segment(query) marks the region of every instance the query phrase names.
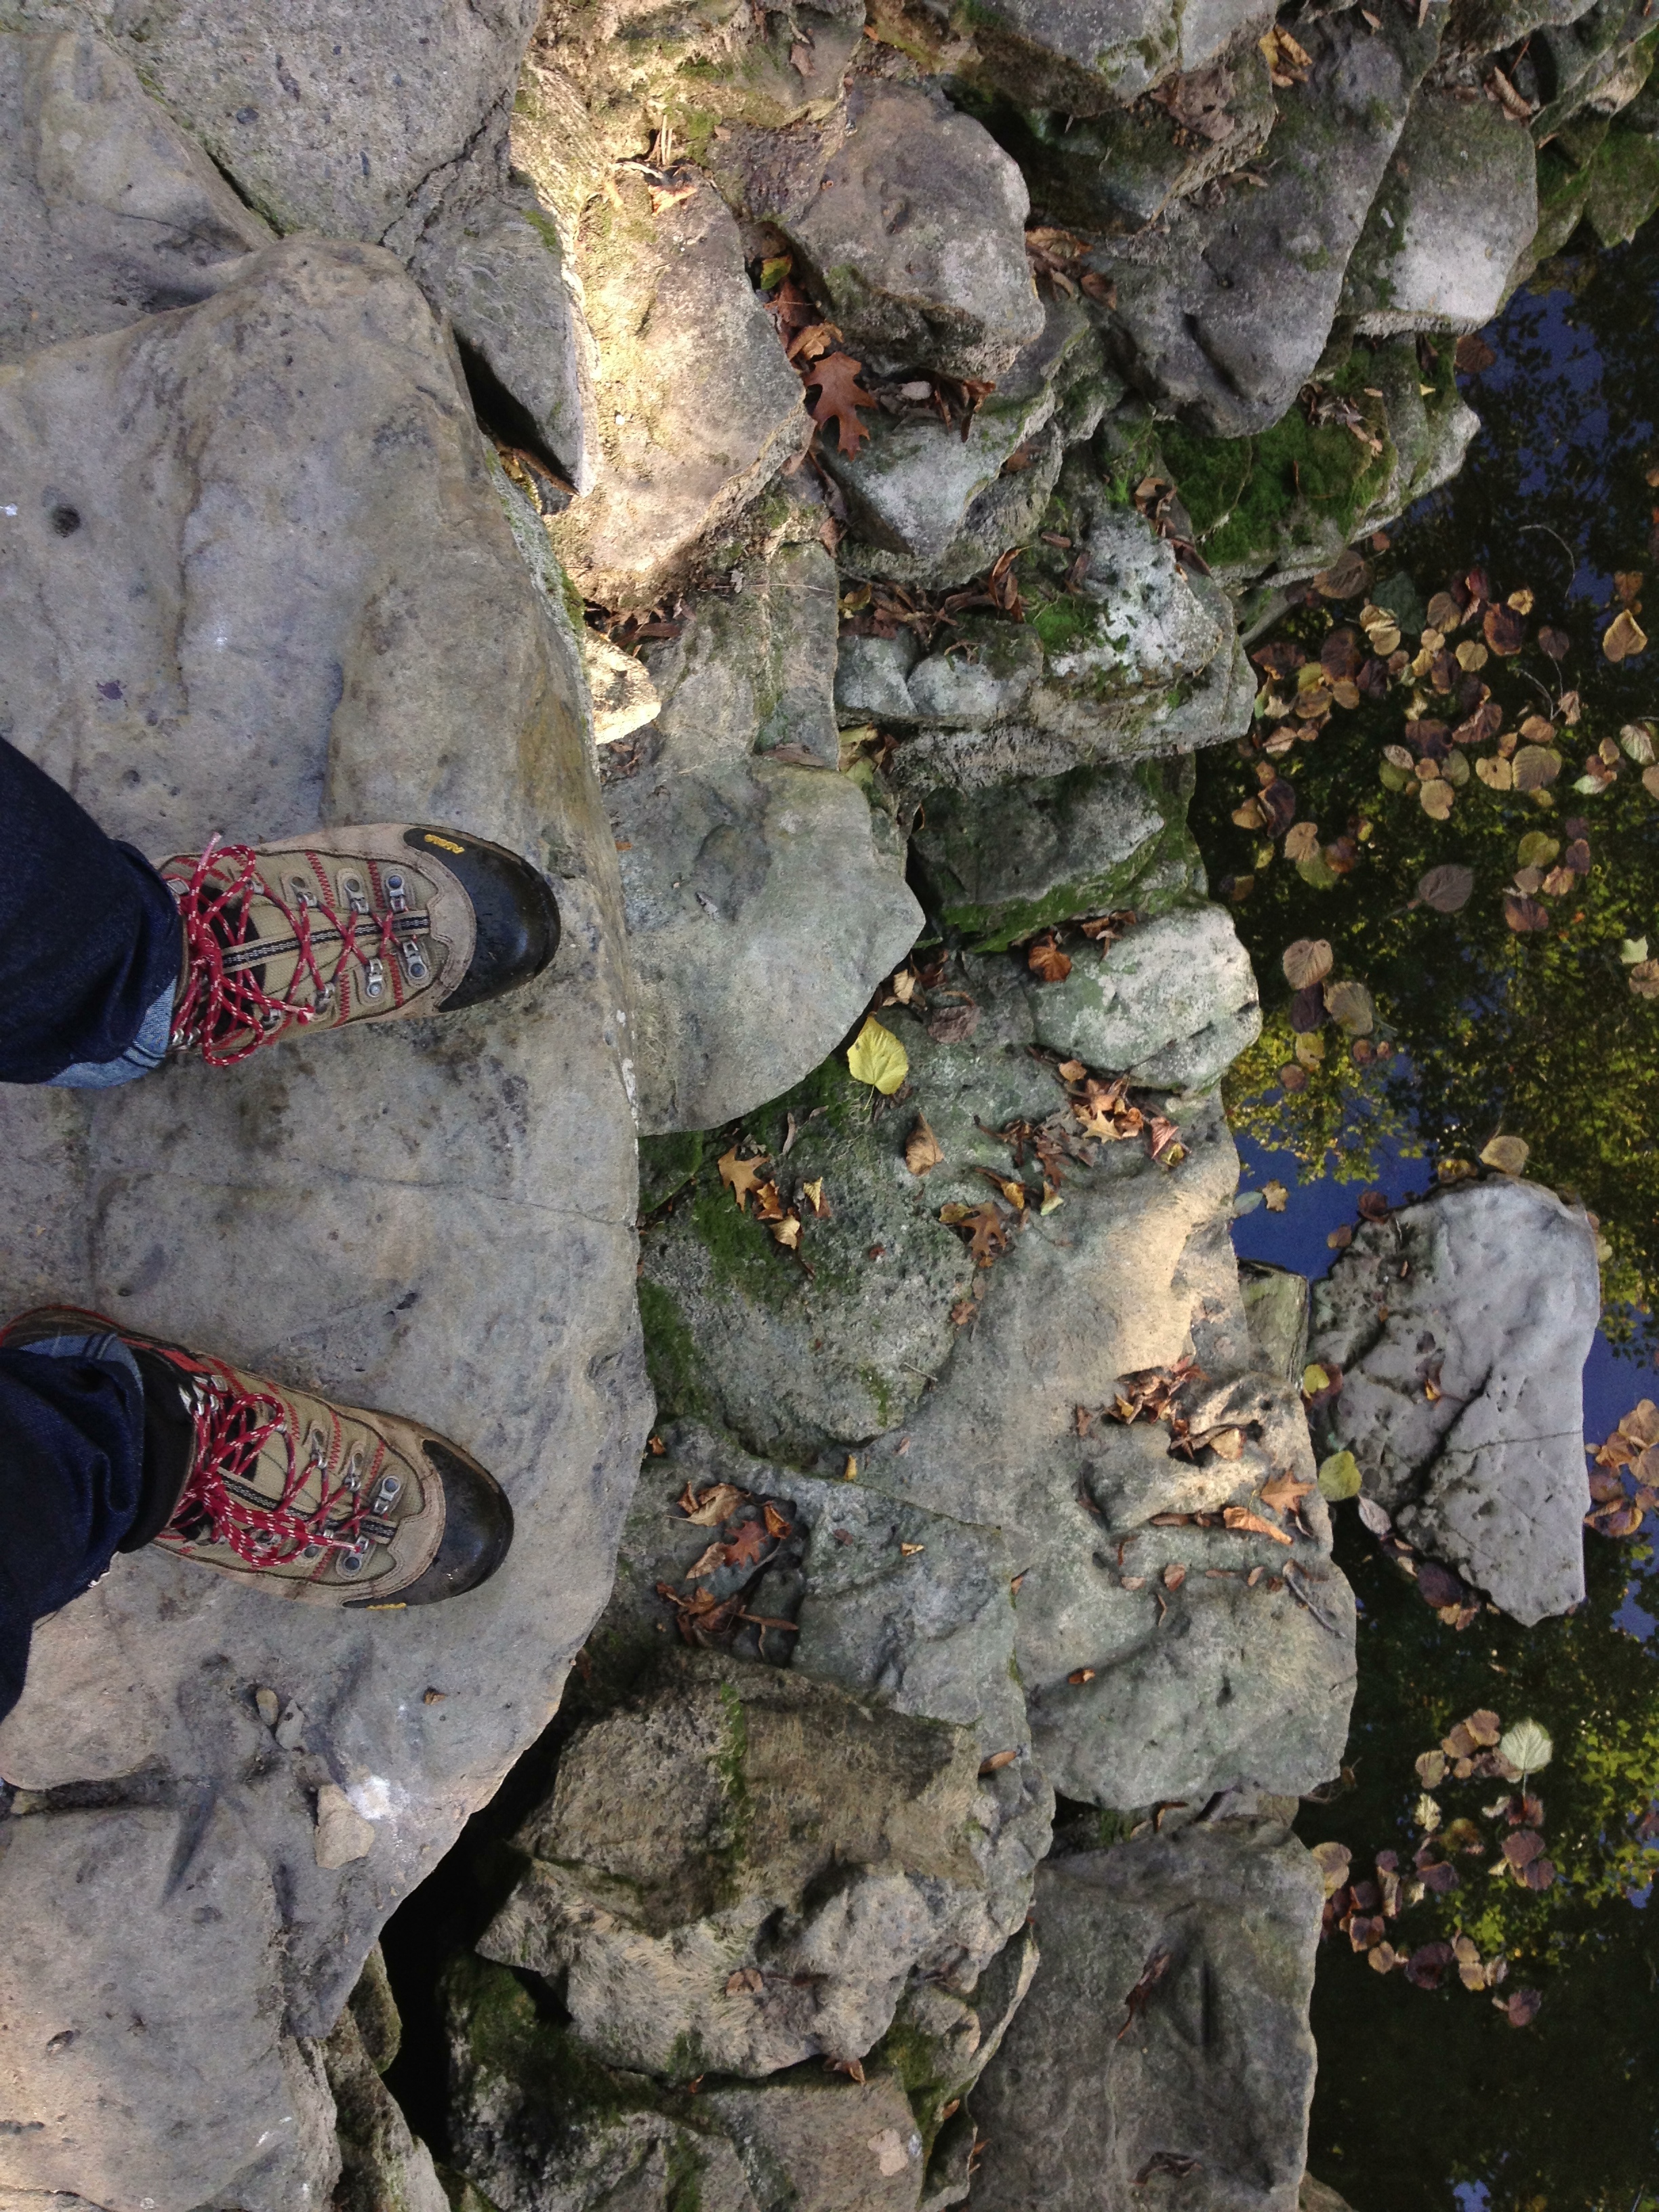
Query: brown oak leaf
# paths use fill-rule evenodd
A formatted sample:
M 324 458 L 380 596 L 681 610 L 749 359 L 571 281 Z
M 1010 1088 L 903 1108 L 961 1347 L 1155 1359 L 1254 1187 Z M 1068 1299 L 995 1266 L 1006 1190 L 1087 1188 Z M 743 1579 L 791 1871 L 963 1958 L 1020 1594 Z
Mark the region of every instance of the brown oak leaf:
M 803 381 L 807 393 L 817 392 L 817 401 L 808 398 L 808 411 L 820 428 L 836 425 L 840 451 L 845 457 L 855 457 L 869 434 L 855 412 L 859 408 L 873 409 L 878 403 L 858 382 L 863 365 L 851 356 L 834 352 L 812 363 Z

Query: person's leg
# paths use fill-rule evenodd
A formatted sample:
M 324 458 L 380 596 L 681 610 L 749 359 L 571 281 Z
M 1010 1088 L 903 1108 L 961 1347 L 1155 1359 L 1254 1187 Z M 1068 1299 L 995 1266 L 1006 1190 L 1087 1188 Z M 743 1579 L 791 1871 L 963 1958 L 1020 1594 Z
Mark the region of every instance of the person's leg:
M 175 900 L 158 872 L 134 850 L 110 838 L 59 785 L 0 738 L 0 818 L 6 841 L 0 860 L 0 1083 L 98 1085 L 131 1079 L 159 1064 L 167 1048 L 174 995 L 182 970 L 183 934 Z
M 33 1624 L 78 1595 L 105 1571 L 117 1550 L 132 1536 L 144 1503 L 145 1395 L 134 1354 L 115 1336 L 55 1337 L 27 1349 L 0 1346 L 0 1719 L 21 1695 Z

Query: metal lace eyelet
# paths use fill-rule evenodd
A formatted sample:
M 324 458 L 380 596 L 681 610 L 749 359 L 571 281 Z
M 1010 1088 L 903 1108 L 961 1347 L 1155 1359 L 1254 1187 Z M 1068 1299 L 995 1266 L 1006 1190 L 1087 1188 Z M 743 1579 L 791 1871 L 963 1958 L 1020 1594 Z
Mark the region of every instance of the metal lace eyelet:
M 402 1479 L 389 1474 L 381 1478 L 370 1501 L 368 1510 L 377 1515 L 388 1512 L 400 1494 L 403 1486 Z
M 430 970 L 417 945 L 410 940 L 404 940 L 399 946 L 408 975 L 412 981 L 420 982 L 428 979 Z
M 345 895 L 350 909 L 358 915 L 368 915 L 371 911 L 370 903 L 365 891 L 362 878 L 354 873 L 342 876 L 340 879 L 341 889 Z
M 386 974 L 384 963 L 380 958 L 370 959 L 367 965 L 364 987 L 366 995 L 373 1000 L 383 994 L 386 983 Z
M 388 870 L 384 879 L 389 905 L 394 912 L 404 912 L 409 905 L 406 881 L 400 871 Z

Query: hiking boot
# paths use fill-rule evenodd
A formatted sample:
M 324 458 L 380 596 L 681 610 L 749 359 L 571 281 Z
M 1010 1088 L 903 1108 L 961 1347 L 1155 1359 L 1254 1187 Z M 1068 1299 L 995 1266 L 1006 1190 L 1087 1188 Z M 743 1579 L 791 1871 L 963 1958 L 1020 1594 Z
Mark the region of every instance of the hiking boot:
M 450 1441 L 404 1418 L 340 1406 L 312 1392 L 288 1388 L 80 1310 L 44 1307 L 22 1315 L 0 1332 L 0 1344 L 9 1347 L 109 1335 L 132 1353 L 145 1386 L 144 1487 L 137 1522 L 119 1548 L 133 1550 L 147 1541 L 285 1599 L 349 1609 L 422 1606 L 473 1589 L 496 1571 L 509 1547 L 514 1523 L 509 1501 L 491 1476 Z
M 462 1009 L 527 983 L 553 960 L 560 933 L 554 892 L 535 867 L 504 848 L 459 830 L 404 825 L 333 828 L 254 847 L 213 842 L 200 854 L 175 856 L 158 864 L 180 908 L 185 957 L 168 1049 L 198 1049 L 210 1065 L 228 1066 L 296 1030 Z

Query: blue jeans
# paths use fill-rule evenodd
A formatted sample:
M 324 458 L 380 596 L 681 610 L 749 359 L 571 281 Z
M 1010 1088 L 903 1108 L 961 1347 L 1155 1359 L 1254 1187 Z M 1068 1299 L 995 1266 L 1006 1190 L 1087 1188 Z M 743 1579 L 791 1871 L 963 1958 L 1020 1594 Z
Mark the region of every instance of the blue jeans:
M 3 739 L 0 743 L 0 1082 L 98 1086 L 130 1080 L 159 1064 L 166 1046 L 181 957 L 181 927 L 170 891 L 149 864 L 130 848 L 110 839 L 70 797 Z M 33 1623 L 77 1596 L 106 1570 L 118 1548 L 143 1529 L 146 1395 L 138 1363 L 118 1338 L 63 1338 L 43 1348 L 0 1349 L 0 1719 L 21 1693 Z

